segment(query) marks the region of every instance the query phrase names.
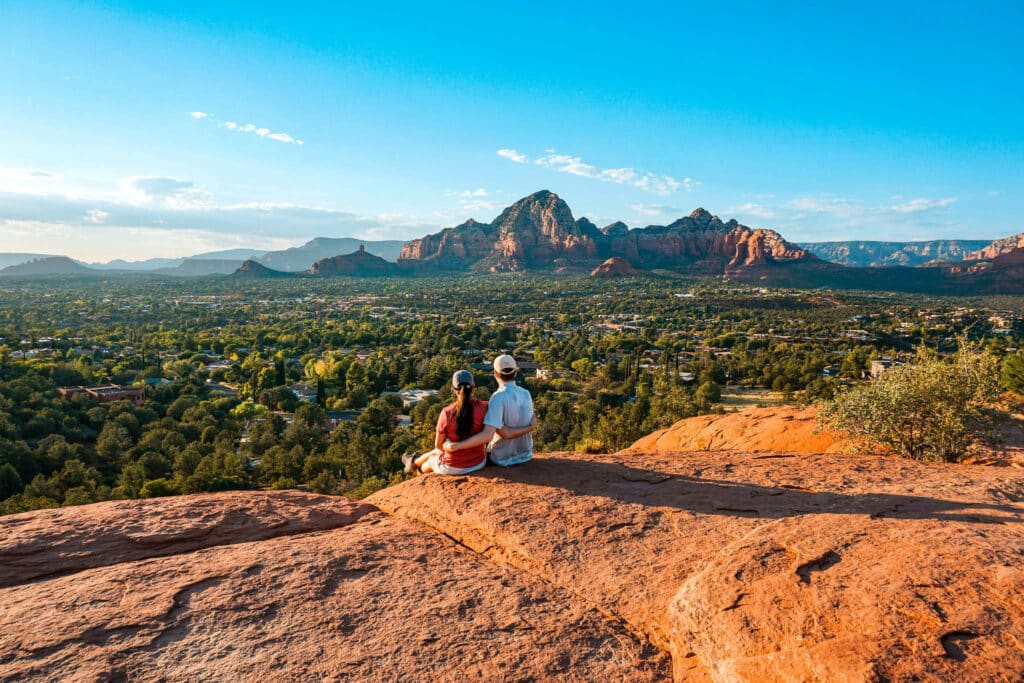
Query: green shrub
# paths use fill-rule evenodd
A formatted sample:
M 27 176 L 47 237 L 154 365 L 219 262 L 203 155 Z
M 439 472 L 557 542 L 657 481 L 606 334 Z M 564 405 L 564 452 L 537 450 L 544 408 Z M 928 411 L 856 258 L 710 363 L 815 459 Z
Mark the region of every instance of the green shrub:
M 1000 377 L 1002 386 L 1008 390 L 1020 394 L 1024 394 L 1024 352 L 1018 351 L 1019 352 L 1007 356 L 1004 360 L 1002 364 Z
M 160 478 L 148 481 L 142 486 L 139 496 L 143 498 L 151 498 L 178 495 L 180 492 L 174 482 L 164 478 Z
M 946 360 L 922 352 L 912 364 L 891 368 L 875 381 L 849 390 L 823 406 L 820 418 L 826 426 L 846 432 L 863 443 L 887 446 L 899 455 L 914 459 L 952 462 L 961 459 L 971 441 L 977 438 L 985 440 L 991 437 L 993 428 L 1001 414 L 991 407 L 999 392 L 997 377 L 998 359 L 988 354 L 979 354 L 962 343 L 960 350 Z

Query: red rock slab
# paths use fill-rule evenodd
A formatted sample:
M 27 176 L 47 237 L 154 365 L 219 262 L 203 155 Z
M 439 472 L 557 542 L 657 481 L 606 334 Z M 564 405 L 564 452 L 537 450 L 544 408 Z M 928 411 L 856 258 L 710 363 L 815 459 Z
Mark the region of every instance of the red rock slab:
M 754 452 L 775 451 L 810 453 L 858 453 L 857 444 L 842 434 L 832 430 L 821 429 L 817 419 L 817 408 L 781 407 L 758 408 L 722 415 L 707 415 L 684 419 L 671 426 L 642 438 L 623 451 L 633 453 L 675 452 L 697 450 L 738 450 Z
M 268 492 L 248 491 L 142 500 L 113 501 L 84 506 L 32 512 L 0 517 L 0 587 L 16 585 L 41 577 L 57 575 L 144 558 L 176 554 L 202 548 L 336 528 L 350 523 L 375 508 L 341 498 L 308 494 L 296 491 Z
M 589 456 L 556 452 L 515 468 L 487 468 L 479 474 L 460 477 L 423 476 L 374 494 L 368 501 L 393 514 L 422 521 L 478 552 L 558 585 L 671 654 L 677 680 L 1020 680 L 1024 663 L 1024 475 L 1012 469 L 918 463 L 893 457 L 782 453 L 694 452 Z
M 580 680 L 663 681 L 670 675 L 669 658 L 562 590 L 534 576 L 494 563 L 417 523 L 371 512 L 345 528 L 232 545 L 113 565 L 0 590 L 0 681 L 349 681 Z

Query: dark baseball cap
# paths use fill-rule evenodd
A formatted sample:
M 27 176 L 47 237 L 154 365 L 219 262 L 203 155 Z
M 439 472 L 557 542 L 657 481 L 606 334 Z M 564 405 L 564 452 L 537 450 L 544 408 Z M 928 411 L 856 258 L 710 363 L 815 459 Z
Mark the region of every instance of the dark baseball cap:
M 472 373 L 466 370 L 457 370 L 452 377 L 452 384 L 453 388 L 458 388 L 459 386 L 464 384 L 473 386 L 475 383 Z

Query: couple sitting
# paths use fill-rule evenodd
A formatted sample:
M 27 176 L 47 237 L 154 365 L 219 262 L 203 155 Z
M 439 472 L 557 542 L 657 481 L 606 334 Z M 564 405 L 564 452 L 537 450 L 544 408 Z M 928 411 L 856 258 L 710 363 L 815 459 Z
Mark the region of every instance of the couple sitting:
M 456 398 L 454 403 L 444 408 L 439 416 L 435 436 L 435 449 L 422 455 L 409 454 L 403 457 L 406 473 L 429 472 L 452 475 L 466 474 L 484 468 L 488 458 L 487 448 L 490 443 L 489 456 L 492 464 L 503 466 L 519 464 L 531 460 L 533 453 L 532 432 L 536 424 L 531 395 L 514 381 L 519 367 L 510 355 L 500 355 L 493 361 L 494 375 L 499 387 L 487 402 L 471 398 L 475 383 L 472 373 L 465 370 L 454 372 L 452 385 Z

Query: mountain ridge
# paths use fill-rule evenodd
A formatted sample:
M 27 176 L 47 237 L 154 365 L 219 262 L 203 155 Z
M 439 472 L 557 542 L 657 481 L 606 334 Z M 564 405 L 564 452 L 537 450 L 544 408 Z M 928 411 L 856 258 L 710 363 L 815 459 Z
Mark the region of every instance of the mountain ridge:
M 941 262 L 965 260 L 970 254 L 991 244 L 989 240 L 955 240 L 897 241 L 854 240 L 827 242 L 803 242 L 798 244 L 823 260 L 842 265 L 856 267 L 917 266 L 935 262 Z
M 827 266 L 812 254 L 788 242 L 775 231 L 741 225 L 733 219 L 725 222 L 701 207 L 665 226 L 656 225 L 631 229 L 619 221 L 599 230 L 588 218 L 575 219 L 567 204 L 555 194 L 547 190 L 541 190 L 519 200 L 505 209 L 489 224 L 473 220 L 406 243 L 399 258 L 401 265 L 433 266 L 440 270 L 470 270 L 488 272 L 508 272 L 578 266 L 589 270 L 609 258 L 618 257 L 638 268 L 685 268 L 711 274 L 722 274 L 754 268 L 770 263 L 802 263 L 818 268 Z

